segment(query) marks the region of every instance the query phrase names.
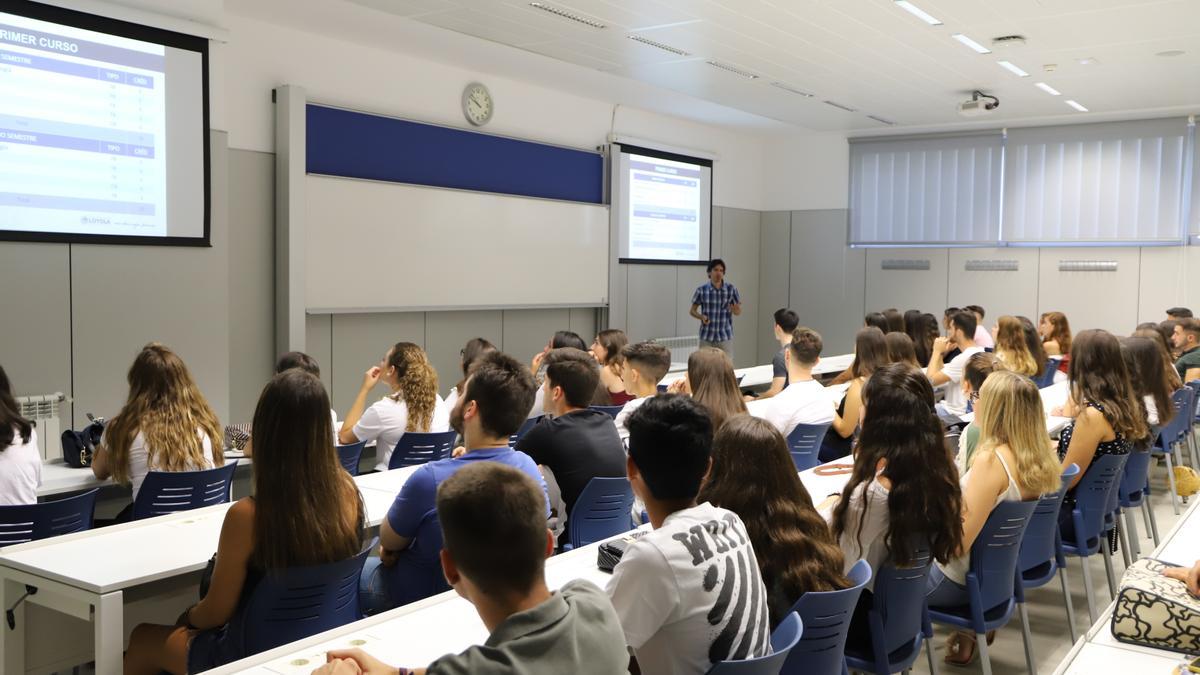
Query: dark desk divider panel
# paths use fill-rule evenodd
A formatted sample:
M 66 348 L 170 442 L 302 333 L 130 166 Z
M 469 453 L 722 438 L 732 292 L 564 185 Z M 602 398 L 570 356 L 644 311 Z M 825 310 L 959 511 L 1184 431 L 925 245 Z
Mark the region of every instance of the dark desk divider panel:
M 603 162 L 601 154 L 327 107 L 307 105 L 307 173 L 318 174 L 599 204 L 603 202 Z

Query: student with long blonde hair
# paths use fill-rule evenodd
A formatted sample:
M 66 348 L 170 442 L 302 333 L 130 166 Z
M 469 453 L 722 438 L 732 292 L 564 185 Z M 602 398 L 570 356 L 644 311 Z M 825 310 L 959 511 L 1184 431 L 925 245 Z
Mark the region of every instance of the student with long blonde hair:
M 980 429 L 979 446 L 971 458 L 967 472 L 962 477 L 962 541 L 957 555 L 945 564 L 939 563 L 930 571 L 928 603 L 932 606 L 959 606 L 967 603 L 966 574 L 970 566 L 970 550 L 992 510 L 1003 501 L 1028 501 L 1060 489 L 1060 466 L 1048 443 L 1048 436 L 1039 390 L 1029 378 L 1007 371 L 996 371 L 986 378 L 981 388 L 975 419 Z M 974 634 L 958 631 L 951 636 L 947 648 L 946 662 L 963 665 L 974 659 Z
M 405 432 L 444 432 L 450 429 L 450 411 L 438 393 L 438 377 L 424 351 L 418 345 L 408 342 L 399 342 L 389 349 L 379 364 L 366 371 L 361 388 L 338 433 L 338 442 L 344 444 L 376 440 L 379 461 L 374 469 L 381 471 L 387 470 L 393 450 Z M 392 392 L 366 408 L 366 397 L 374 386 L 383 381 Z
M 125 405 L 109 422 L 93 458 L 92 470 L 96 478 L 103 480 L 111 477 L 116 483 L 131 484 L 135 501 L 147 474 L 151 471 L 175 472 L 207 469 L 223 465 L 223 431 L 216 415 L 197 386 L 182 359 L 167 347 L 157 343 L 149 343 L 138 353 L 127 374 L 129 392 Z M 117 519 L 123 520 L 131 510 L 127 508 Z
M 1012 316 L 1000 316 L 997 324 L 995 353 L 999 361 L 1004 364 L 1005 369 L 1029 377 L 1035 376 L 1039 370 L 1038 365 L 1026 342 L 1024 330 L 1020 320 Z
M 672 393 L 689 393 L 696 402 L 700 403 L 709 414 L 714 432 L 718 431 L 723 423 L 732 416 L 747 413 L 747 408 L 739 389 L 731 358 L 723 351 L 710 347 L 703 347 L 689 355 L 687 374 L 685 378 L 672 384 Z

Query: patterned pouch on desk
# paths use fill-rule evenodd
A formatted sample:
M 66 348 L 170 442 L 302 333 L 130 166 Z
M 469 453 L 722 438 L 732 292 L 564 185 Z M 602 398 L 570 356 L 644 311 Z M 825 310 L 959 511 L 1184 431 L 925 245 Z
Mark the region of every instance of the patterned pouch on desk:
M 1165 577 L 1162 572 L 1168 566 L 1158 560 L 1142 559 L 1132 564 L 1123 575 L 1111 621 L 1111 632 L 1118 641 L 1153 648 L 1191 654 L 1200 653 L 1200 599 L 1191 595 L 1183 582 Z

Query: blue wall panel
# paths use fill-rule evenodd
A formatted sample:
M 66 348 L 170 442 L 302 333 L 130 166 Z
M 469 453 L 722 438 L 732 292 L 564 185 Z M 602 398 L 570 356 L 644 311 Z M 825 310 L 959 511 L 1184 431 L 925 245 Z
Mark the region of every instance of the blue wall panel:
M 307 172 L 311 173 L 582 202 L 603 203 L 603 159 L 598 153 L 583 151 L 316 105 L 307 105 Z

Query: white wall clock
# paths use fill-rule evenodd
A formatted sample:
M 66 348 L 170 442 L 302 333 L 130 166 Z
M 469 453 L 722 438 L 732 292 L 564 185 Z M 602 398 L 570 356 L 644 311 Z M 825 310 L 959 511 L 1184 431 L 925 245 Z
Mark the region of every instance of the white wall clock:
M 494 101 L 489 91 L 482 83 L 472 82 L 465 87 L 462 96 L 462 107 L 465 117 L 472 125 L 481 126 L 490 121 L 494 111 Z

